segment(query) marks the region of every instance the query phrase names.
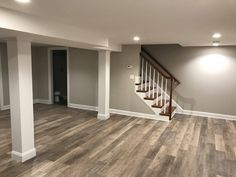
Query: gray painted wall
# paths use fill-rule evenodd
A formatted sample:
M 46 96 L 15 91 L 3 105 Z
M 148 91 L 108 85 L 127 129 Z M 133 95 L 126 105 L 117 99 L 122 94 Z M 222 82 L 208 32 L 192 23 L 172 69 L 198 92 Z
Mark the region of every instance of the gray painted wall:
M 135 93 L 135 85 L 134 80 L 130 80 L 130 75 L 138 75 L 139 73 L 139 67 L 140 63 L 139 54 L 141 50 L 141 46 L 137 45 L 126 45 L 122 47 L 122 52 L 120 53 L 112 53 L 111 56 L 111 96 L 110 100 L 111 108 L 116 109 L 137 112 L 144 113 L 153 114 L 152 112 L 147 106 Z M 133 68 L 128 70 L 127 66 L 132 64 Z
M 184 109 L 197 111 L 208 112 L 231 115 L 236 115 L 236 111 L 235 107 L 236 103 L 236 82 L 235 78 L 236 74 L 236 46 L 228 47 L 183 47 L 176 45 L 150 45 L 145 47 L 151 54 L 157 58 L 159 62 L 165 66 L 170 72 L 180 80 L 181 84 L 175 89 L 175 99 Z
M 235 94 L 236 88 L 236 83 L 234 78 L 236 75 L 236 47 L 183 47 L 176 45 L 150 45 L 144 47 L 151 53 L 172 73 L 182 82 L 176 89 L 174 95 L 176 100 L 184 109 L 197 111 L 217 113 L 223 114 L 236 115 L 236 110 L 234 107 L 236 104 L 236 98 Z M 145 113 L 152 113 L 146 105 L 138 98 L 134 92 L 134 80 L 129 79 L 131 74 L 138 75 L 139 65 L 139 59 L 140 45 L 124 45 L 122 53 L 111 53 L 111 98 L 110 102 L 111 108 L 115 109 L 138 112 Z M 94 51 L 71 48 L 69 49 L 70 63 L 70 102 L 76 104 L 80 104 L 93 106 L 97 106 L 98 62 L 98 52 Z M 32 47 L 32 59 L 33 81 L 34 98 L 45 99 L 47 100 L 49 95 L 48 88 L 48 47 Z M 7 64 L 7 55 L 6 44 L 0 43 L 2 63 L 3 81 L 4 101 L 4 105 L 9 105 L 8 69 Z M 128 65 L 133 65 L 132 69 L 127 68 Z M 220 68 L 216 65 L 219 61 Z
M 134 80 L 129 79 L 131 74 L 137 75 L 138 74 L 140 46 L 128 45 L 130 46 L 123 46 L 123 51 L 120 53 L 111 53 L 111 89 L 110 106 L 112 109 L 116 109 L 130 111 L 153 114 L 150 109 L 144 104 L 134 92 Z M 70 60 L 69 64 L 70 68 L 70 102 L 73 104 L 79 104 L 93 106 L 97 106 L 98 83 L 98 52 L 94 51 L 80 49 L 70 48 L 69 52 Z M 126 67 L 131 64 L 133 67 L 131 70 Z
M 47 47 L 32 47 L 32 63 L 33 91 L 33 98 L 36 99 L 48 99 L 48 59 L 47 61 L 48 56 Z M 1 56 L 2 68 L 3 90 L 4 103 L 2 103 L 6 106 L 10 104 L 9 95 L 9 87 L 8 68 L 7 47 L 6 43 L 0 43 Z
M 95 51 L 80 49 L 70 48 L 69 51 L 69 74 L 70 78 L 69 80 L 70 84 L 70 88 L 69 92 L 70 102 L 74 104 L 79 104 L 93 106 L 97 106 L 98 83 L 98 53 L 99 52 Z
M 36 47 L 32 47 L 32 52 L 31 50 L 32 58 L 32 71 L 33 87 L 33 98 L 38 98 L 38 73 L 37 62 L 36 57 L 37 59 L 37 49 Z
M 10 101 L 9 100 L 9 87 L 8 70 L 8 64 L 7 51 L 7 47 L 6 43 L 0 43 L 1 56 L 2 74 L 3 90 L 3 105 L 5 106 L 9 105 Z
M 139 65 L 139 59 L 140 45 L 127 45 L 123 47 L 123 51 L 120 53 L 111 53 L 111 95 L 110 104 L 112 109 L 116 109 L 137 112 L 144 113 L 148 113 L 152 114 L 152 112 L 140 99 L 134 92 L 134 80 L 129 79 L 131 74 L 138 75 Z M 93 106 L 97 106 L 98 86 L 98 52 L 89 50 L 70 48 L 69 51 L 69 71 L 70 89 L 69 91 L 70 103 L 75 104 L 79 104 Z M 32 47 L 32 61 L 33 83 L 33 87 L 34 99 L 43 99 L 47 100 L 49 95 L 48 86 L 48 47 Z M 131 64 L 133 67 L 131 70 L 126 67 Z M 9 95 L 4 94 L 6 95 L 6 99 L 9 100 Z M 5 85 L 8 81 L 8 77 L 6 77 L 7 82 L 4 82 Z M 5 90 L 8 92 L 8 89 Z
M 33 87 L 34 99 L 39 99 L 48 100 L 49 98 L 49 92 L 48 87 L 49 89 L 48 72 L 48 47 L 34 47 L 36 46 L 32 47 L 32 63 L 33 81 Z

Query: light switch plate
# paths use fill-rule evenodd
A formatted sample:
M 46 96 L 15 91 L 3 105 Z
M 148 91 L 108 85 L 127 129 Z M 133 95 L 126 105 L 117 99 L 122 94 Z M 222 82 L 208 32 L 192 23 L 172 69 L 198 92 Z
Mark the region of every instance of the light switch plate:
M 136 79 L 135 78 L 135 77 L 132 73 L 130 76 L 131 81 L 132 80 Z

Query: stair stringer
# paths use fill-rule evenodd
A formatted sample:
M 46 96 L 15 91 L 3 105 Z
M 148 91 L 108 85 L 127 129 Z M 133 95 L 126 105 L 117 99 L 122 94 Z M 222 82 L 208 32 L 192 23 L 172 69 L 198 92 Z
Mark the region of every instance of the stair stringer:
M 145 100 L 144 98 L 146 94 L 147 93 L 137 92 L 137 91 L 139 87 L 137 86 L 135 86 L 135 92 L 138 97 L 150 108 L 155 115 L 156 116 L 152 119 L 164 121 L 169 121 L 169 117 L 167 116 L 161 116 L 160 114 L 162 109 L 160 108 L 154 108 L 151 106 L 155 103 L 154 102 L 153 100 Z
M 161 116 L 160 114 L 161 112 L 164 108 L 165 107 L 161 108 L 154 108 L 151 106 L 155 103 L 156 99 L 154 100 L 145 100 L 144 97 L 150 93 L 148 92 L 137 92 L 137 89 L 138 91 L 140 86 L 136 85 L 135 86 L 135 92 L 138 97 L 150 108 L 155 115 L 156 117 L 154 118 L 155 120 L 170 121 L 169 118 L 169 116 Z M 172 114 L 172 119 L 177 112 L 182 112 L 183 110 L 177 103 L 173 98 L 172 100 L 172 106 L 175 106 L 176 108 L 174 112 Z M 164 98 L 165 94 L 168 101 L 170 97 L 168 93 L 166 93 L 158 84 L 158 89 L 162 92 L 160 93 L 164 93 L 163 98 Z M 155 86 L 157 86 L 156 82 L 154 82 Z M 136 78 L 140 78 L 138 77 L 140 76 L 136 77 Z M 151 82 L 152 83 L 153 83 L 152 79 Z M 140 79 L 135 79 L 138 80 Z M 152 91 L 151 92 L 152 94 Z
M 171 116 L 172 119 L 176 113 L 179 112 L 183 112 L 183 108 L 173 99 L 172 100 L 172 106 L 176 107 L 176 108 L 172 114 L 172 118 Z M 170 98 L 169 94 L 165 92 L 162 88 L 158 86 L 159 90 L 161 90 L 162 93 L 164 93 L 163 98 L 164 98 L 165 94 L 168 101 Z M 156 83 L 155 81 L 155 85 L 158 85 Z

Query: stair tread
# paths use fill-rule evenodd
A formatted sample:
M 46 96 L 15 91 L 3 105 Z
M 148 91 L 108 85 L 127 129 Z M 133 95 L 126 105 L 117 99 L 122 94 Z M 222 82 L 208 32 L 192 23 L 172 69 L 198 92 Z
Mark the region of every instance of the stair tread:
M 158 104 L 156 103 L 151 106 L 154 108 L 162 108 L 164 105 L 165 100 L 163 98 L 162 103 L 161 105 L 161 100 L 159 100 Z M 170 100 L 166 100 L 166 105 L 169 101 Z
M 166 112 L 164 114 L 164 109 L 160 114 L 160 115 L 165 116 L 170 116 L 169 107 L 168 105 L 165 109 L 166 109 Z M 177 107 L 172 106 L 171 113 L 173 113 L 176 108 Z
M 157 97 L 157 93 L 155 93 L 153 98 L 153 94 L 152 93 L 150 97 L 148 96 L 144 97 L 145 100 L 155 100 Z M 159 93 L 158 96 L 159 97 L 162 95 Z
M 138 89 L 137 92 L 148 92 L 149 91 L 149 87 L 147 87 L 147 90 L 143 89 L 142 91 L 142 89 Z M 156 88 L 154 87 L 155 88 L 152 87 L 151 86 L 150 91 L 154 89 Z
M 137 86 L 141 85 L 141 83 L 137 83 L 134 85 L 139 85 Z M 146 83 L 144 82 L 143 83 L 144 86 Z M 149 81 L 148 82 L 147 80 L 147 84 L 149 84 Z

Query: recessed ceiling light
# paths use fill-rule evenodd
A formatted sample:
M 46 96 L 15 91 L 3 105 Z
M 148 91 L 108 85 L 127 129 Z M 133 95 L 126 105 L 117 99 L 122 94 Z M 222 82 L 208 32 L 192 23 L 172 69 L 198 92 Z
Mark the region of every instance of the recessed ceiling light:
M 220 41 L 213 41 L 212 45 L 216 47 L 220 45 Z
M 136 36 L 132 39 L 137 42 L 138 41 L 140 41 L 140 37 Z
M 219 33 L 215 33 L 211 36 L 214 38 L 220 38 L 221 36 L 221 34 Z
M 23 3 L 28 3 L 32 0 L 15 0 L 16 2 Z

